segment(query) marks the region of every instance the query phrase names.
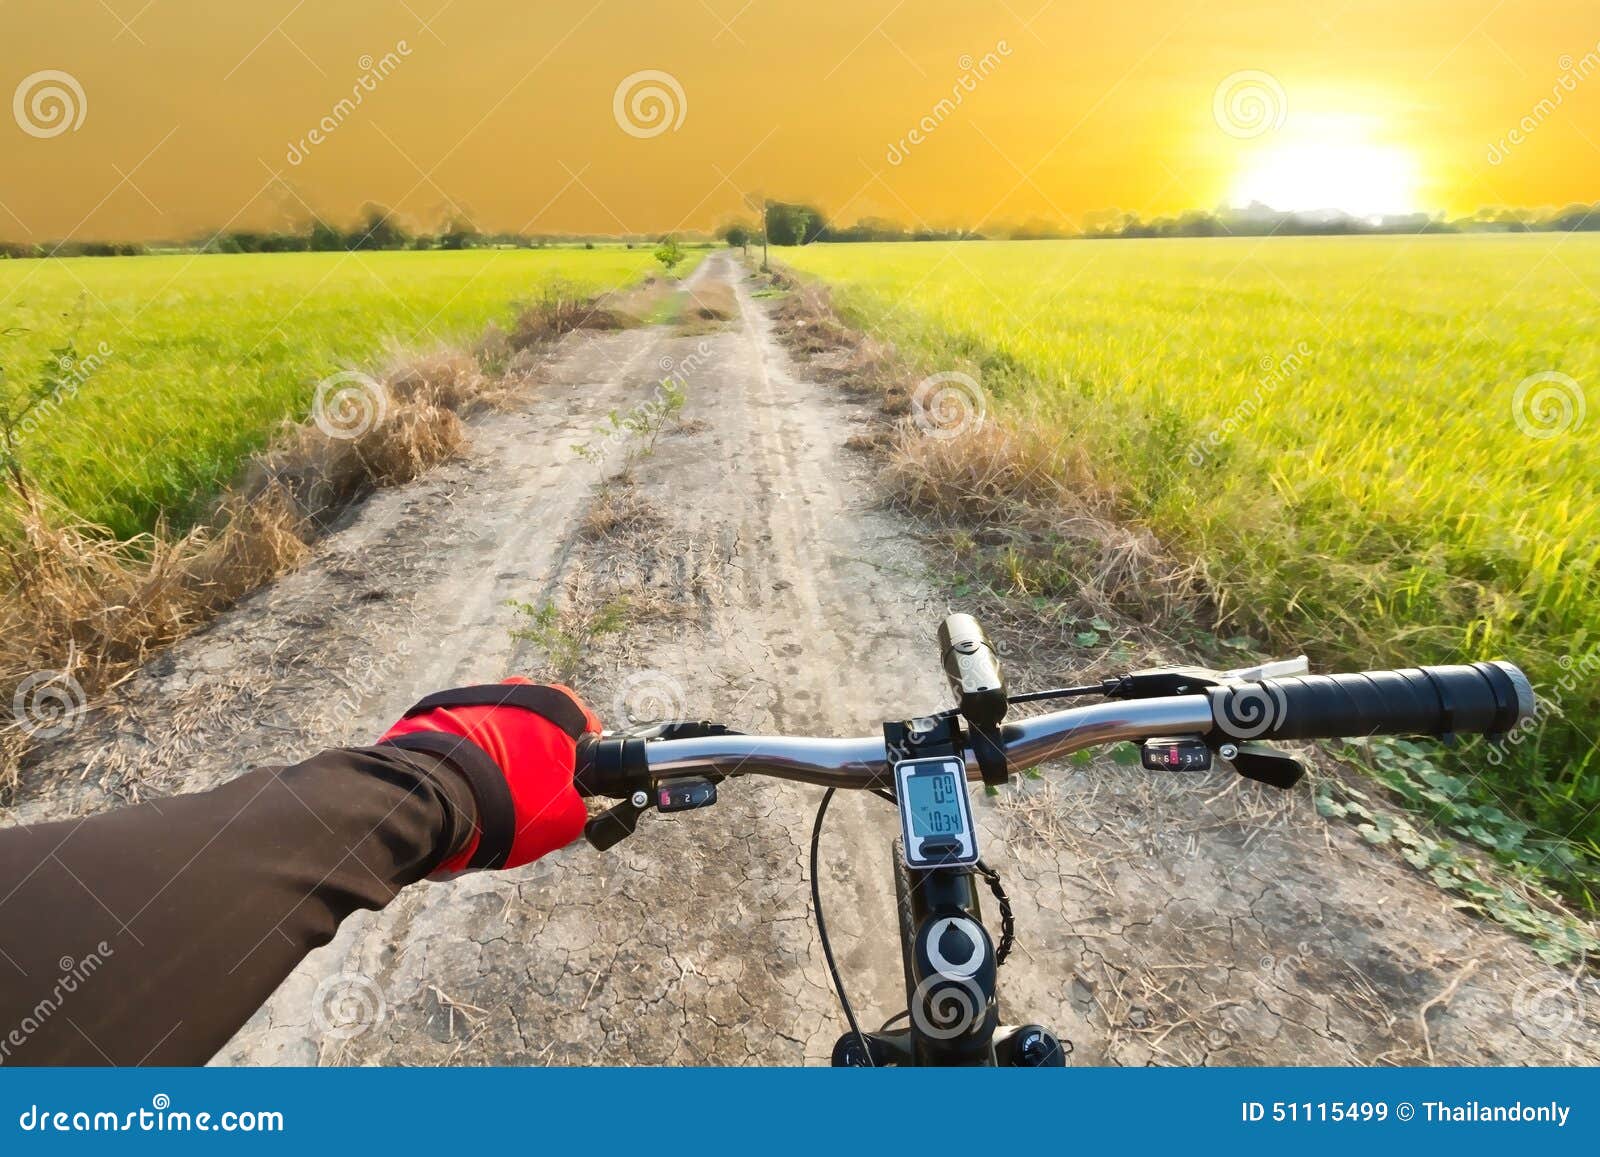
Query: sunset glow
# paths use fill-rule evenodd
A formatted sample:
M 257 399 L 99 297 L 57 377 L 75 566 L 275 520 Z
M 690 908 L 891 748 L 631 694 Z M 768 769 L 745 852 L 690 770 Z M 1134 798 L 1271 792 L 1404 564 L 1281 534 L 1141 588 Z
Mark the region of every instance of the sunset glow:
M 1314 124 L 1282 141 L 1270 144 L 1247 162 L 1235 179 L 1228 201 L 1239 206 L 1260 203 L 1279 210 L 1300 211 L 1339 209 L 1361 217 L 1410 213 L 1430 208 L 1419 199 L 1419 165 L 1416 155 L 1406 147 L 1372 141 L 1357 127 Z
M 1560 0 L 1431 0 L 1190 4 L 1160 0 L 1124 5 L 975 5 L 954 0 L 816 0 L 801 12 L 767 0 L 602 0 L 572 5 L 495 0 L 419 6 L 376 0 L 315 6 L 280 0 L 229 3 L 12 0 L 0 8 L 0 238 L 183 237 L 218 227 L 275 227 L 319 214 L 349 221 L 366 201 L 384 203 L 420 225 L 459 215 L 496 230 L 627 232 L 709 229 L 739 213 L 753 193 L 814 202 L 840 221 L 882 216 L 911 225 L 998 227 L 1035 220 L 1077 224 L 1098 211 L 1159 215 L 1257 200 L 1282 208 L 1470 213 L 1484 206 L 1557 206 L 1600 199 L 1600 38 L 1591 7 Z

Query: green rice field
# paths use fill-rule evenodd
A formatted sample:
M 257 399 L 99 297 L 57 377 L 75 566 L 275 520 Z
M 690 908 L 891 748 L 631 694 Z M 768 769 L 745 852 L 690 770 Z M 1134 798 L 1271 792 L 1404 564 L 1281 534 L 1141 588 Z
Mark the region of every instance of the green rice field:
M 1173 551 L 1200 562 L 1224 608 L 1283 653 L 1303 649 L 1328 668 L 1507 658 L 1526 666 L 1543 695 L 1546 725 L 1516 741 L 1498 765 L 1473 757 L 1479 797 L 1595 849 L 1600 837 L 1600 418 L 1600 236 L 1540 235 L 1073 241 L 810 246 L 781 253 L 782 263 L 831 283 L 848 318 L 896 344 L 923 372 L 970 372 L 992 418 L 1054 432 L 1085 449 L 1126 516 L 1150 526 Z

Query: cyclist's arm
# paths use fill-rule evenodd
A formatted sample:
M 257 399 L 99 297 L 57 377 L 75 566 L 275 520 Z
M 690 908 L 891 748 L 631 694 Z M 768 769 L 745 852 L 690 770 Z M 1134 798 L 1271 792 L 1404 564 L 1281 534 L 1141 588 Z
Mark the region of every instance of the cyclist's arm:
M 205 1062 L 241 1027 L 309 951 L 328 942 L 344 917 L 358 908 L 377 909 L 466 846 L 475 832 L 475 802 L 465 779 L 448 764 L 426 753 L 381 747 L 328 751 L 297 765 L 256 770 L 208 792 L 170 798 L 88 818 L 0 831 L 0 1064 L 197 1064 Z

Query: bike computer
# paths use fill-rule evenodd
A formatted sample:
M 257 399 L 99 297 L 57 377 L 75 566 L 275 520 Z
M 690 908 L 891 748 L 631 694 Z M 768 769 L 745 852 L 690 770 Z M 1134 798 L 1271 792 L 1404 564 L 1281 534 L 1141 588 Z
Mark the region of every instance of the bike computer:
M 915 869 L 972 865 L 979 859 L 967 788 L 964 761 L 953 757 L 933 757 L 900 761 L 894 767 L 897 801 L 901 820 L 903 857 L 908 867 Z

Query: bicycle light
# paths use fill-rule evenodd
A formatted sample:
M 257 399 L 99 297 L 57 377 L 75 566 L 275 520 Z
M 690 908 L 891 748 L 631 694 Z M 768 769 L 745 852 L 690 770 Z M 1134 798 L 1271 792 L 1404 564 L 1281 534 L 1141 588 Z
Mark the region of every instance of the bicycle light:
M 962 716 L 973 725 L 986 728 L 996 727 L 1003 720 L 1007 707 L 1006 688 L 996 652 L 980 625 L 971 615 L 959 613 L 946 617 L 939 628 L 939 639 L 943 666 Z
M 1009 768 L 999 728 L 1008 707 L 1007 693 L 996 652 L 981 627 L 971 615 L 958 613 L 946 617 L 938 629 L 942 662 L 958 705 L 959 712 L 967 724 L 971 745 L 986 784 L 999 788 L 1008 782 Z

